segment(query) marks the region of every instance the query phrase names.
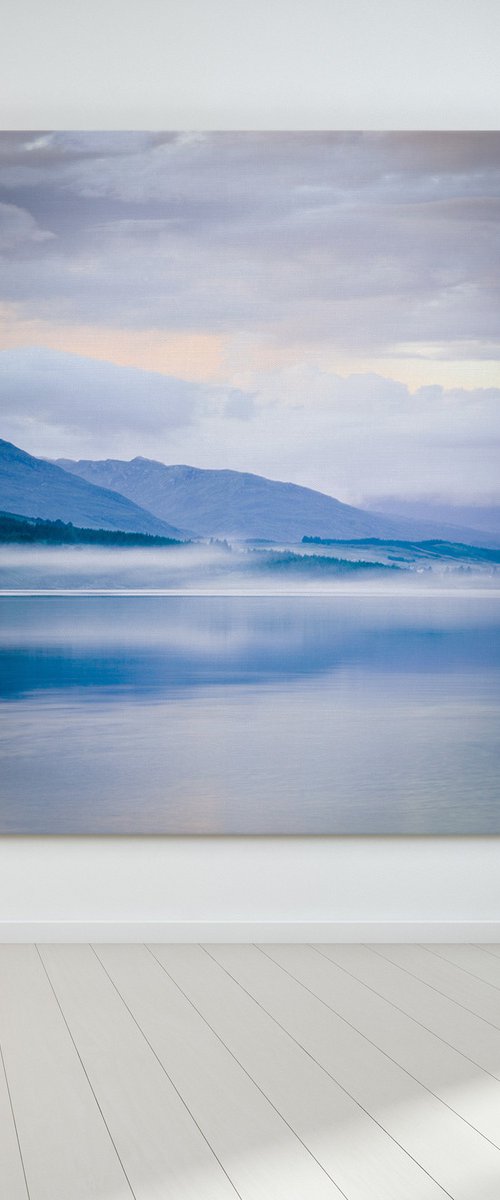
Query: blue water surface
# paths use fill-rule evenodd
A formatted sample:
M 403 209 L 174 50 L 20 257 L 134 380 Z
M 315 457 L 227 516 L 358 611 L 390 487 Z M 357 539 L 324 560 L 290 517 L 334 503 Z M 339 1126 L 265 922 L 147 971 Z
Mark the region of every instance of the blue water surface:
M 0 832 L 63 833 L 500 833 L 500 609 L 496 594 L 485 594 L 276 596 L 5 596 L 0 599 L 0 673 L 2 782 L 0 804 Z

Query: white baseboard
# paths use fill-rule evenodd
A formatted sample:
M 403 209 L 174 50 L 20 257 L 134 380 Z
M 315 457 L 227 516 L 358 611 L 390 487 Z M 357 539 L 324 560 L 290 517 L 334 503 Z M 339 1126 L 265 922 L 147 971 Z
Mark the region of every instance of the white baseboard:
M 24 943 L 41 942 L 72 943 L 93 942 L 97 943 L 116 942 L 126 943 L 155 942 L 187 943 L 200 942 L 243 943 L 258 942 L 405 943 L 427 942 L 446 943 L 500 943 L 500 921 L 468 922 L 429 921 L 415 922 L 231 922 L 151 922 L 83 921 L 79 922 L 43 921 L 39 922 L 0 922 L 0 943 Z

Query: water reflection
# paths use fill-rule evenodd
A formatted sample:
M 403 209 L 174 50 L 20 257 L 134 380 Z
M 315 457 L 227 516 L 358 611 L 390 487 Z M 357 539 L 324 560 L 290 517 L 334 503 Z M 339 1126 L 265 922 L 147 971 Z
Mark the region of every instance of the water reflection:
M 456 596 L 205 597 L 21 597 L 1 599 L 0 672 L 3 704 L 1 830 L 5 832 L 206 832 L 211 833 L 500 832 L 498 793 L 500 690 L 500 617 L 495 596 Z
M 19 597 L 1 600 L 3 619 L 0 637 L 0 693 L 4 698 L 63 689 L 92 691 L 100 695 L 114 690 L 132 701 L 139 695 L 163 694 L 194 687 L 275 682 L 328 673 L 346 666 L 367 672 L 498 670 L 500 666 L 500 639 L 497 634 L 498 608 L 494 598 L 486 596 L 479 601 L 452 595 L 446 603 L 442 598 L 354 596 L 306 597 L 86 597 Z

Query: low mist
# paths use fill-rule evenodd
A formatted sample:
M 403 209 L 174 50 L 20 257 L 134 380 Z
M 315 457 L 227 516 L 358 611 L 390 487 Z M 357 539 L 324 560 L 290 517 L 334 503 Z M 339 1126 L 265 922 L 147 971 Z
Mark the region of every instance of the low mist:
M 360 591 L 388 592 L 432 588 L 493 587 L 499 579 L 496 562 L 476 562 L 472 556 L 456 558 L 445 555 L 394 556 L 382 546 L 339 545 L 323 547 L 297 545 L 290 547 L 231 545 L 219 542 L 207 544 L 201 543 L 155 548 L 114 548 L 79 545 L 66 547 L 5 545 L 0 553 L 0 588 L 4 591 L 133 591 L 232 593 L 302 593 Z

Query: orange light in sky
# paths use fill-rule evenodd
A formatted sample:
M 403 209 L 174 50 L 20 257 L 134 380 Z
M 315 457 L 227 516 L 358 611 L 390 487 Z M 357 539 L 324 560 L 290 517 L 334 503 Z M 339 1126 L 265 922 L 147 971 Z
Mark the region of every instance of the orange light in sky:
M 0 309 L 0 349 L 11 349 L 26 346 L 40 346 L 59 351 L 107 361 L 118 365 L 138 368 L 170 375 L 183 379 L 215 383 L 226 377 L 223 368 L 225 340 L 222 335 L 196 331 L 179 331 L 155 329 L 139 330 L 79 325 L 56 325 L 41 319 L 26 319 L 12 307 Z

